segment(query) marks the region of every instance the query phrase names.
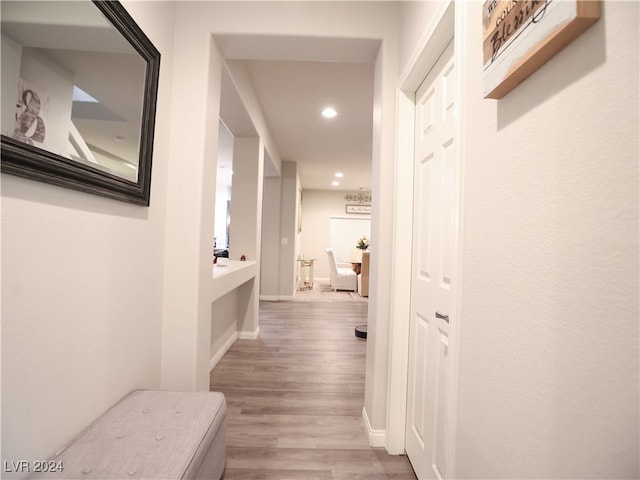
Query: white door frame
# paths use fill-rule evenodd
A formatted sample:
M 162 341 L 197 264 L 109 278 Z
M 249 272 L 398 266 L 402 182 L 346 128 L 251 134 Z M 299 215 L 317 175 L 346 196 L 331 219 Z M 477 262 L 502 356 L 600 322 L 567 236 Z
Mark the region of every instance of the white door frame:
M 462 181 L 464 177 L 464 162 L 465 154 L 463 100 L 465 71 L 462 56 L 465 34 L 464 30 L 466 10 L 466 3 L 449 0 L 440 5 L 433 20 L 407 65 L 398 83 L 397 96 L 398 123 L 397 128 L 396 197 L 394 235 L 394 252 L 412 252 L 413 209 L 413 169 L 415 114 L 415 93 L 451 39 L 454 38 L 454 59 L 456 67 L 456 92 L 458 121 L 456 127 L 456 159 L 459 169 L 457 228 L 454 249 L 455 254 L 454 267 L 456 274 L 452 284 L 453 308 L 451 315 L 451 380 L 448 386 L 451 400 L 449 423 L 451 427 L 447 449 L 449 460 L 449 471 L 445 476 L 452 477 L 455 471 L 454 455 L 456 402 L 458 359 L 458 333 L 460 329 L 460 316 L 461 244 L 459 240 L 461 235 Z M 395 261 L 393 267 L 393 283 L 389 345 L 389 369 L 387 401 L 386 450 L 392 454 L 403 454 L 405 450 L 405 428 L 407 396 L 411 277 L 411 262 Z

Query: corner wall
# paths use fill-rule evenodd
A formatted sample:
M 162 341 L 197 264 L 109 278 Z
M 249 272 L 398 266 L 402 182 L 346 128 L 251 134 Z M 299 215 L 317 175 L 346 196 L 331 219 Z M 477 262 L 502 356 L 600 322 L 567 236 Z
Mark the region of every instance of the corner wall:
M 160 346 L 168 137 L 173 53 L 173 4 L 123 1 L 124 6 L 161 52 L 162 64 L 160 73 L 150 206 L 146 208 L 3 174 L 2 185 L 2 460 L 30 460 L 50 457 L 117 400 L 135 388 L 157 388 L 160 383 Z

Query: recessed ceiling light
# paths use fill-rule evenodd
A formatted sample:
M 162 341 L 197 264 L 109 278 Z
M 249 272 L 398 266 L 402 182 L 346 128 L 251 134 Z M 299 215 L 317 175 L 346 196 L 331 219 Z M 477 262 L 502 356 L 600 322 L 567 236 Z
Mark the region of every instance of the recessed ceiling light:
M 330 107 L 326 107 L 322 112 L 322 115 L 326 118 L 332 118 L 336 116 L 337 116 L 337 112 L 334 108 Z
M 341 172 L 336 172 L 335 175 L 335 177 L 340 178 L 344 177 L 344 174 Z
M 334 181 L 330 184 L 333 186 L 338 186 L 341 184 L 337 181 Z

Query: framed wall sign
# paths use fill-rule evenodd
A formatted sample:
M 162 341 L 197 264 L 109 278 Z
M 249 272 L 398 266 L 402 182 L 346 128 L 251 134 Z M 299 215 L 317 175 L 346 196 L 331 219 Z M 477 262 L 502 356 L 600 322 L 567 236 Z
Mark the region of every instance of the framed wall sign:
M 346 213 L 349 214 L 371 214 L 371 205 L 346 205 Z
M 356 193 L 354 194 L 346 194 L 344 197 L 345 201 L 350 202 L 353 204 L 360 204 L 371 205 L 371 193 Z
M 600 0 L 486 0 L 483 4 L 483 50 L 484 72 L 484 97 L 498 99 L 503 97 L 583 32 L 600 17 Z

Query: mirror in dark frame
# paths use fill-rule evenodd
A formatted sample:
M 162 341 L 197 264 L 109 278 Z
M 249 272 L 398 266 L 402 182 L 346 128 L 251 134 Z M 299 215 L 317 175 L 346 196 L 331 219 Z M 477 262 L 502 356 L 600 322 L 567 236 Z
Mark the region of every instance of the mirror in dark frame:
M 132 203 L 149 206 L 150 200 L 151 172 L 160 54 L 121 4 L 116 1 L 3 1 L 0 5 L 2 9 L 2 113 L 1 160 L 3 172 Z

